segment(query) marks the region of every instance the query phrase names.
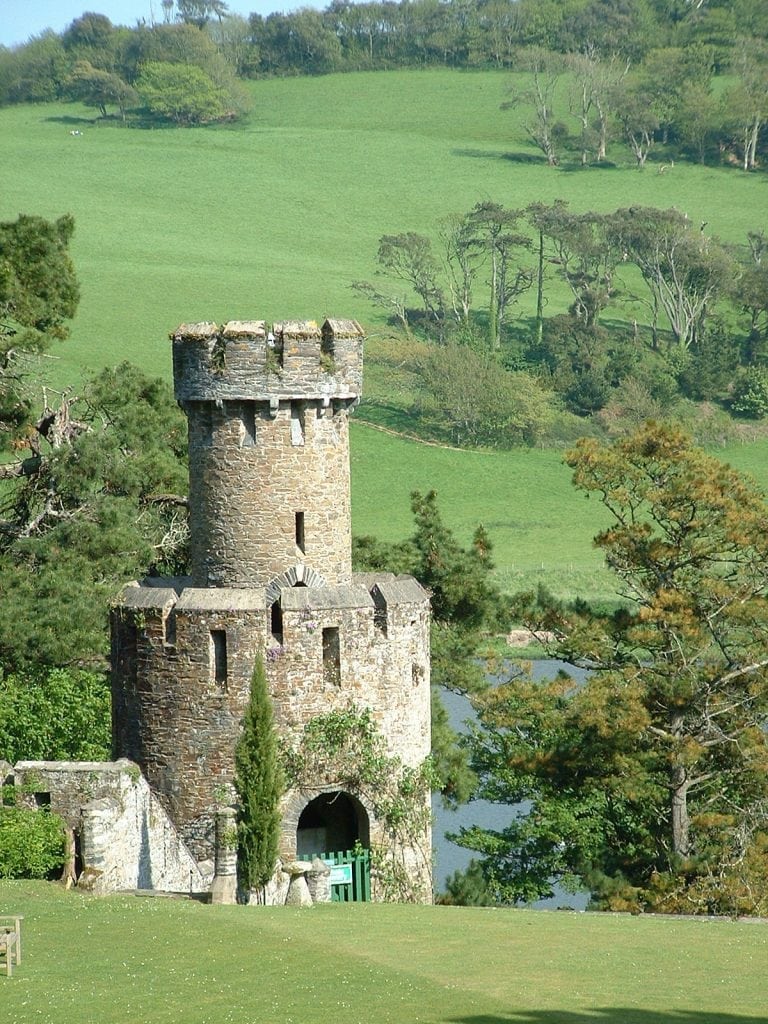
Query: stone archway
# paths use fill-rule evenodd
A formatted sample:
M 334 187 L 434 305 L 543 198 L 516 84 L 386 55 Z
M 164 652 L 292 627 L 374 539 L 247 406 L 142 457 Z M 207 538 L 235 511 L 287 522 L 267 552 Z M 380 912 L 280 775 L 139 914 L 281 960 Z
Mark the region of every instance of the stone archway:
M 370 844 L 370 821 L 368 813 L 359 799 L 343 791 L 333 790 L 320 793 L 306 803 L 296 821 L 296 844 L 297 856 L 301 859 L 310 859 L 314 854 L 351 850 L 357 845 L 368 848 Z
M 302 563 L 299 563 L 272 579 L 266 588 L 266 596 L 267 604 L 270 605 L 280 597 L 280 591 L 282 587 L 292 588 L 297 586 L 314 587 L 323 587 L 327 585 L 324 577 L 316 571 Z

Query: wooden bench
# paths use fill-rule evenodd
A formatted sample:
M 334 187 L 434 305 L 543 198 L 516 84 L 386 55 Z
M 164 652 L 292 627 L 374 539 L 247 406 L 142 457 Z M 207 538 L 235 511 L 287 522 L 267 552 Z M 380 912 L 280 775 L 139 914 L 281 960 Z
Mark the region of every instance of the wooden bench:
M 24 917 L 20 915 L 0 916 L 0 968 L 5 965 L 6 976 L 11 977 L 13 966 L 21 964 L 21 922 Z

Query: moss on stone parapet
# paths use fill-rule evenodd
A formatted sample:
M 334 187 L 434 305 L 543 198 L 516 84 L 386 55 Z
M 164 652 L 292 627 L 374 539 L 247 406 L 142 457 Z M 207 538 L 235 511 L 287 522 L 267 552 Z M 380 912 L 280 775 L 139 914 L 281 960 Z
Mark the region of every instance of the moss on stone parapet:
M 175 389 L 178 401 L 258 401 L 320 398 L 324 400 L 359 398 L 362 389 L 363 331 L 357 321 L 346 319 L 328 319 L 320 326 L 313 320 L 276 322 L 270 328 L 264 320 L 230 321 L 220 326 L 212 322 L 182 324 L 172 333 Z

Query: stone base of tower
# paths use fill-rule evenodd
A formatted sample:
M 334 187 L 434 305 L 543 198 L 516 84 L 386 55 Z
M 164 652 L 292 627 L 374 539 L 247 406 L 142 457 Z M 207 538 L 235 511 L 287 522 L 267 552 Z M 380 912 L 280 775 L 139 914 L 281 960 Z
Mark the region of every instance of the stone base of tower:
M 234 756 L 257 656 L 264 661 L 277 732 L 286 744 L 299 744 L 307 722 L 336 710 L 368 710 L 379 733 L 385 738 L 388 755 L 411 767 L 419 766 L 430 753 L 429 604 L 427 593 L 414 579 L 386 574 L 354 574 L 348 586 L 274 586 L 267 588 L 195 588 L 186 580 L 150 580 L 125 587 L 112 615 L 113 731 L 116 755 L 138 763 L 150 786 L 198 860 L 207 861 L 214 857 L 216 809 L 233 800 Z M 385 846 L 385 828 L 365 794 L 340 789 L 331 763 L 308 789 L 286 793 L 279 853 L 284 863 L 359 847 L 376 850 Z M 421 900 L 431 900 L 431 850 L 428 832 L 396 854 Z M 380 898 L 384 892 L 373 867 L 371 897 Z

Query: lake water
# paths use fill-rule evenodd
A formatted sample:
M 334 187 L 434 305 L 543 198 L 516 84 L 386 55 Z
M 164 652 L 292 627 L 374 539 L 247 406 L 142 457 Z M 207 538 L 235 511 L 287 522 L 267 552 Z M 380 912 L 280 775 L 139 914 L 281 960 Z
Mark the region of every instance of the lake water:
M 479 857 L 475 852 L 458 846 L 445 838 L 446 832 L 458 832 L 461 828 L 476 825 L 486 828 L 503 829 L 521 810 L 525 810 L 525 805 L 501 805 L 482 800 L 472 801 L 454 810 L 445 810 L 438 798 L 433 798 L 433 846 L 435 863 L 434 878 L 436 891 L 444 891 L 446 879 L 457 870 L 466 868 L 473 857 Z M 442 696 L 452 727 L 459 732 L 466 732 L 466 722 L 475 720 L 474 712 L 467 698 L 444 690 Z M 539 908 L 568 907 L 581 910 L 586 906 L 587 896 L 583 894 L 570 894 L 558 889 L 551 899 L 540 901 L 532 906 Z M 575 679 L 584 678 L 585 672 L 551 659 L 531 662 L 533 678 L 553 677 L 560 668 L 568 671 Z

